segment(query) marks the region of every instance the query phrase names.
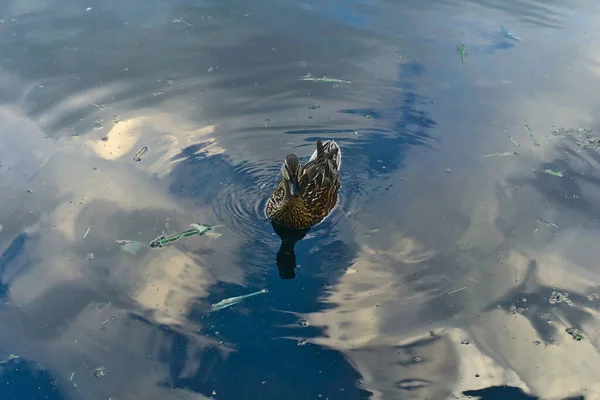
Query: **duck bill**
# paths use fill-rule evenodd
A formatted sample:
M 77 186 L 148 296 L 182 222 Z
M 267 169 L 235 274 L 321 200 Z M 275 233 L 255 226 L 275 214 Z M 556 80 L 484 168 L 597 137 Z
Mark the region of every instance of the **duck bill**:
M 299 187 L 298 183 L 296 179 L 294 179 L 289 181 L 290 195 L 294 197 L 298 197 L 299 195 Z

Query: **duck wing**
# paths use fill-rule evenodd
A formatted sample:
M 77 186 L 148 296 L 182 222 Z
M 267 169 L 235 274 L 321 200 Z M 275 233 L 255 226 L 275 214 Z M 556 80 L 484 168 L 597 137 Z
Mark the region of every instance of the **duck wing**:
M 341 153 L 339 148 L 334 141 L 327 141 L 324 143 L 319 140 L 317 143 L 317 148 L 308 163 L 304 165 L 302 174 L 299 181 L 301 189 L 302 196 L 308 208 L 315 210 L 328 210 L 327 204 L 333 200 L 328 197 L 337 195 L 337 190 L 335 190 L 339 185 L 338 172 L 341 159 Z

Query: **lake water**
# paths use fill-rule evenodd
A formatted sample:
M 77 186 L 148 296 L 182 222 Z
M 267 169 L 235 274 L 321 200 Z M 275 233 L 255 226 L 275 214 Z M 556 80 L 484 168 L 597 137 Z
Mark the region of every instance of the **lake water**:
M 426 0 L 220 1 L 189 0 L 3 0 L 0 7 L 0 399 L 149 399 L 172 400 L 302 399 L 385 400 L 416 399 L 600 399 L 600 153 L 599 97 L 600 87 L 600 4 L 590 0 Z M 335 139 L 342 149 L 341 190 L 337 207 L 323 223 L 306 232 L 276 232 L 262 212 L 286 154 L 295 152 L 306 163 L 319 140 Z M 193 223 L 217 227 L 154 249 L 148 245 L 155 238 L 188 230 Z M 212 313 L 211 304 L 265 290 Z

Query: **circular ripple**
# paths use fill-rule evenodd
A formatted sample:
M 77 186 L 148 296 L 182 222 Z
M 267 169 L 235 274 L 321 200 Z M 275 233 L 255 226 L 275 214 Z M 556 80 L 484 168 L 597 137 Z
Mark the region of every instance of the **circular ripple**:
M 234 168 L 234 175 L 242 178 L 227 183 L 213 202 L 213 207 L 218 217 L 239 237 L 248 237 L 266 233 L 265 228 L 271 225 L 263 212 L 268 197 L 279 181 L 279 165 L 270 166 L 266 168 L 250 162 L 244 162 Z

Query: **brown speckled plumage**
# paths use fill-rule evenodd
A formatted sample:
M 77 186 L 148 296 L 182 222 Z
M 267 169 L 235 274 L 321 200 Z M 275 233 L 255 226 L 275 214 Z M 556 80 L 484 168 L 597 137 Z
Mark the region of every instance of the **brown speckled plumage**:
M 301 229 L 310 227 L 322 221 L 331 211 L 337 203 L 338 193 L 340 187 L 339 170 L 341 163 L 341 151 L 335 141 L 331 140 L 325 142 L 317 141 L 317 149 L 307 164 L 298 168 L 297 177 L 299 192 L 299 196 L 286 195 L 286 185 L 289 185 L 289 181 L 282 177 L 275 189 L 267 201 L 266 210 L 267 217 L 272 221 L 285 226 Z M 284 163 L 283 170 L 290 155 Z

